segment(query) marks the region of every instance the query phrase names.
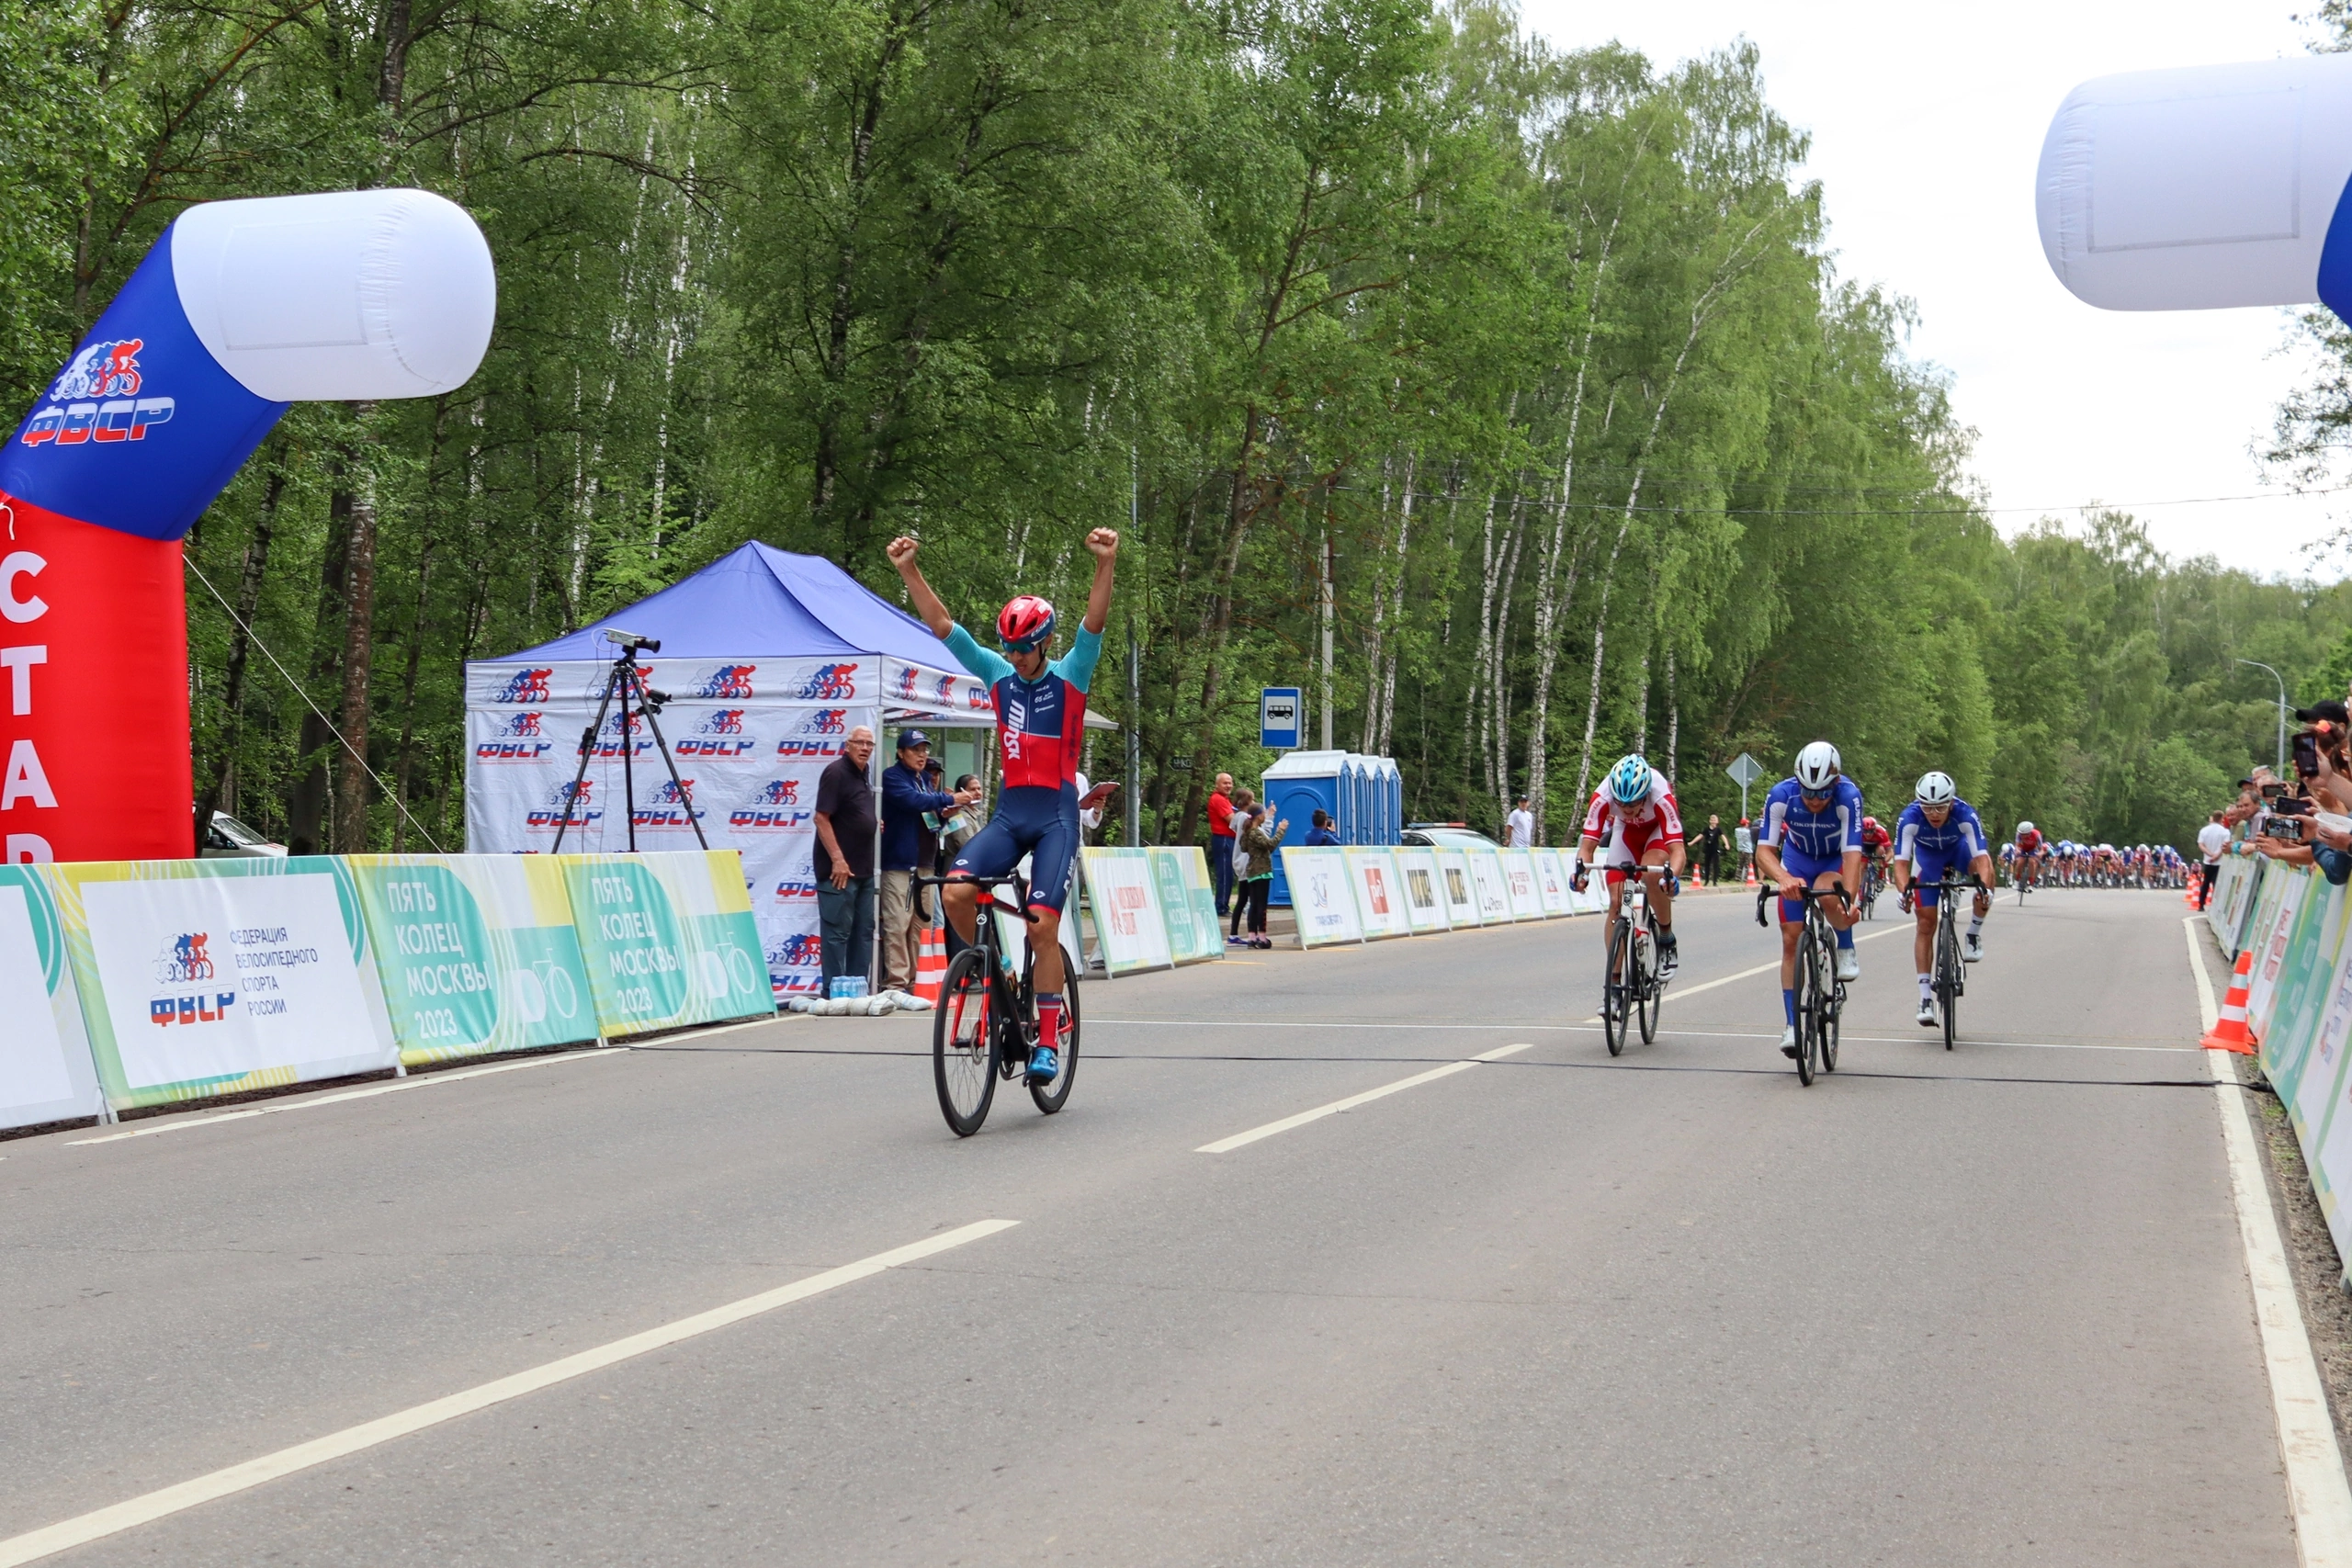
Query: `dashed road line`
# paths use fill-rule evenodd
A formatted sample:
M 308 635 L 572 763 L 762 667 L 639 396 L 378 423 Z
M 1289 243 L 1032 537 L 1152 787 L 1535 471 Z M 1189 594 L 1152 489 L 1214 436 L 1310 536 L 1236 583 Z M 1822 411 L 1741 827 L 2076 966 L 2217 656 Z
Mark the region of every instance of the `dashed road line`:
M 1225 1153 L 1421 1084 L 1435 1081 L 1533 1048 L 1532 1042 L 1521 1042 L 1452 1063 L 1284 1118 L 1198 1147 L 1194 1152 L 1205 1154 Z

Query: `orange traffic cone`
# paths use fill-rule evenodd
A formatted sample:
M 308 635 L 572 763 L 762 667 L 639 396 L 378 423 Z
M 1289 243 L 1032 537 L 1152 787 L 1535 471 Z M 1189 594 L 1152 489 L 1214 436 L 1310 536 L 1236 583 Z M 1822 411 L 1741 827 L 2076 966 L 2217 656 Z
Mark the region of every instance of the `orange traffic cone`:
M 933 924 L 922 927 L 913 992 L 917 997 L 936 1003 L 940 996 L 947 966 L 944 940 L 944 926 Z
M 2215 1026 L 2201 1041 L 2202 1047 L 2250 1055 L 2255 1054 L 2255 1046 L 2246 1023 L 2252 962 L 2251 948 L 2240 953 Z

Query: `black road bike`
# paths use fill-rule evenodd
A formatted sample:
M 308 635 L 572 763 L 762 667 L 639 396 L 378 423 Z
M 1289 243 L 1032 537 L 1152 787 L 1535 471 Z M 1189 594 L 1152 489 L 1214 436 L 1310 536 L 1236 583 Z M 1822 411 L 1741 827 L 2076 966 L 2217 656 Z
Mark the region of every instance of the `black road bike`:
M 1621 1054 L 1625 1044 L 1629 1021 L 1637 1025 L 1644 1044 L 1653 1043 L 1666 980 L 1662 975 L 1658 928 L 1637 875 L 1628 875 L 1620 883 L 1618 902 L 1611 917 L 1601 1014 L 1607 1048 L 1612 1057 Z
M 1844 898 L 1842 882 L 1834 882 L 1826 891 L 1805 887 L 1799 893 L 1804 917 L 1797 946 L 1795 985 L 1797 1050 L 1795 1063 L 1801 1084 L 1810 1087 L 1817 1074 L 1836 1071 L 1841 1013 L 1847 996 L 1845 982 L 1837 979 L 1837 931 L 1823 905 L 1829 897 Z M 1769 883 L 1759 890 L 1756 915 L 1758 926 L 1767 926 L 1766 903 L 1779 894 Z
M 1874 919 L 1875 905 L 1885 885 L 1885 873 L 1875 859 L 1865 858 L 1862 892 L 1860 897 L 1860 918 L 1865 920 Z
M 976 880 L 978 889 L 977 942 L 956 954 L 949 964 L 935 1010 L 933 1053 L 935 1088 L 942 1113 L 951 1130 L 962 1138 L 975 1134 L 986 1122 L 999 1080 L 1025 1079 L 1030 1055 L 1038 1039 L 1034 981 L 1034 947 L 1024 941 L 1019 974 L 1015 975 L 999 930 L 997 888 L 1011 887 L 1010 908 L 1032 925 L 1023 878 L 1012 875 Z M 1064 1015 L 1057 1076 L 1048 1082 L 1025 1084 L 1040 1112 L 1053 1115 L 1068 1102 L 1079 1055 L 1080 1017 L 1078 976 L 1065 952 Z M 920 885 L 945 886 L 949 877 L 918 877 Z
M 1952 1050 L 1956 1037 L 1956 1000 L 1965 991 L 1965 969 L 1961 952 L 1957 897 L 1961 892 L 1988 891 L 1973 874 L 1961 878 L 1952 867 L 1947 867 L 1939 882 L 1932 884 L 1939 891 L 1931 988 L 1939 1010 L 1945 1049 Z

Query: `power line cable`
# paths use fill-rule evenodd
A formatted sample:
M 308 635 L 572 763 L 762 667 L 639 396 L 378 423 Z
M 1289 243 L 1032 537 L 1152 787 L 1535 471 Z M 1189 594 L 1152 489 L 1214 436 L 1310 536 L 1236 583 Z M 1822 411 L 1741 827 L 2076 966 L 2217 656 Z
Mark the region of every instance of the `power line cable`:
M 304 687 L 293 678 L 263 639 L 233 609 L 191 558 L 184 557 L 187 566 L 254 645 L 258 648 L 288 685 L 358 763 L 404 818 L 436 853 L 446 853 L 390 787 L 310 697 Z

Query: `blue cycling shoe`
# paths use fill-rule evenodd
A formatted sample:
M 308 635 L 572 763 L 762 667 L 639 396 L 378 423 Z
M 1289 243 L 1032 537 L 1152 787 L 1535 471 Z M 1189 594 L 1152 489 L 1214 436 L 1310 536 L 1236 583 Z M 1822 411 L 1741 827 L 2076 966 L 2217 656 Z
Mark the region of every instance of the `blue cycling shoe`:
M 1026 1074 L 1027 1081 L 1033 1084 L 1047 1084 L 1059 1074 L 1058 1054 L 1053 1046 L 1040 1044 L 1032 1050 Z

